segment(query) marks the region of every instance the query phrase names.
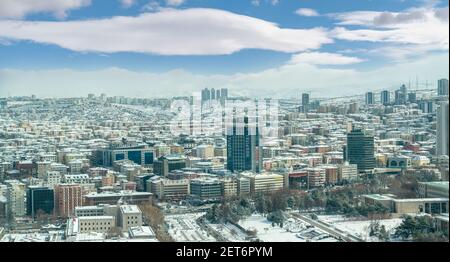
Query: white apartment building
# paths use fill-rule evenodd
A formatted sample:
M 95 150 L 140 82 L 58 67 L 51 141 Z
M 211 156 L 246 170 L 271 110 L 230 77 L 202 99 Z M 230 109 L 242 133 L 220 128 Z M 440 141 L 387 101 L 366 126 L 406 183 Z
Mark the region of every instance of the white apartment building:
M 14 217 L 22 217 L 26 215 L 26 207 L 25 203 L 26 189 L 26 185 L 16 180 L 8 180 L 4 182 L 6 184 L 8 188 L 7 192 L 7 196 L 6 196 L 8 204 L 8 213 L 12 215 Z
M 62 183 L 62 175 L 57 171 L 48 171 L 46 175 L 46 181 L 48 186 L 50 187 L 54 187 L 54 186 Z
M 349 181 L 356 180 L 358 177 L 357 165 L 355 164 L 350 164 L 347 162 L 342 165 L 338 166 L 338 179 L 341 180 L 345 180 Z
M 90 183 L 90 179 L 88 174 L 79 174 L 75 175 L 64 175 L 64 182 L 67 184 L 86 184 Z

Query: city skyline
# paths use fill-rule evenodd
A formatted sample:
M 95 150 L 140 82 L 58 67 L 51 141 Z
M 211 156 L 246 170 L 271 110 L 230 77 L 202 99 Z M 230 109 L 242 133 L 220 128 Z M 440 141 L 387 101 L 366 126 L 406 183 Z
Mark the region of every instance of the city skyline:
M 100 93 L 138 97 L 165 97 L 188 94 L 206 87 L 218 89 L 227 88 L 236 95 L 260 97 L 299 97 L 302 92 L 311 92 L 313 96 L 322 97 L 362 93 L 371 90 L 394 89 L 411 81 L 414 86 L 417 77 L 421 88 L 427 81 L 434 89 L 437 79 L 448 78 L 448 1 L 401 1 L 397 0 L 369 1 L 346 1 L 345 5 L 323 1 L 207 1 L 197 0 L 175 1 L 112 1 L 108 2 L 81 0 L 55 5 L 56 0 L 44 0 L 39 6 L 22 1 L 2 1 L 0 11 L 0 83 L 0 97 L 33 94 L 43 97 L 66 97 Z
M 291 251 L 299 258 L 302 243 L 308 243 L 308 252 L 316 261 L 323 253 L 342 254 L 347 260 L 351 254 L 337 249 L 326 252 L 309 250 L 310 244 L 327 242 L 343 248 L 350 242 L 434 243 L 436 251 L 426 252 L 419 248 L 395 249 L 404 258 L 442 254 L 439 243 L 449 243 L 449 17 L 448 0 L 126 0 L 0 0 L 0 243 L 25 242 L 145 242 L 149 250 L 154 246 L 164 258 L 263 257 L 275 258 Z M 382 261 L 393 257 L 388 251 Z M 216 241 L 220 249 L 209 248 Z

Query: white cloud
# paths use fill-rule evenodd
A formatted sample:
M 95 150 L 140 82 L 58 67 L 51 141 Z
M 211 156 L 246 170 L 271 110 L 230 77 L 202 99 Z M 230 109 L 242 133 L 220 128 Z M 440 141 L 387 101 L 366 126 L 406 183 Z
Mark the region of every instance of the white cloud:
M 52 44 L 75 51 L 87 51 L 108 53 L 119 52 L 128 52 L 151 53 L 166 55 L 211 55 L 230 54 L 245 49 L 261 49 L 285 52 L 298 52 L 320 48 L 322 44 L 331 43 L 332 39 L 327 36 L 327 32 L 323 28 L 305 29 L 290 29 L 280 28 L 276 24 L 255 18 L 215 9 L 197 9 L 176 10 L 170 9 L 155 13 L 147 13 L 134 17 L 115 17 L 107 19 L 76 21 L 42 22 L 18 21 L 0 21 L 0 37 L 16 40 L 29 40 L 40 43 Z
M 123 8 L 129 8 L 135 4 L 136 4 L 136 0 L 119 0 Z
M 442 8 L 433 8 L 431 7 L 427 8 L 421 7 L 423 8 L 413 8 L 400 12 L 357 11 L 327 14 L 329 15 L 326 15 L 339 21 L 338 25 L 358 25 L 371 27 L 390 28 L 396 28 L 400 26 L 404 26 L 410 24 L 421 24 L 431 22 L 448 22 L 448 7 Z
M 320 52 L 304 52 L 306 53 L 301 53 L 293 55 L 290 61 L 290 64 L 297 64 L 301 63 L 319 65 L 346 65 L 358 63 L 365 61 L 357 57 L 345 56 L 341 54 L 334 53 Z
M 170 6 L 178 6 L 184 3 L 186 1 L 184 0 L 166 0 L 166 4 Z
M 449 7 L 444 7 L 446 8 L 442 8 L 436 9 L 434 14 L 435 16 L 436 17 L 440 19 L 444 22 L 449 22 Z
M 205 86 L 217 88 L 228 87 L 231 95 L 245 95 L 257 97 L 268 97 L 281 98 L 298 97 L 302 91 L 311 90 L 313 97 L 329 97 L 333 96 L 362 94 L 369 90 L 378 90 L 388 88 L 397 88 L 408 79 L 417 75 L 420 79 L 434 83 L 441 78 L 448 78 L 449 66 L 449 59 L 448 54 L 433 55 L 369 70 L 340 69 L 322 68 L 308 64 L 296 64 L 288 65 L 253 73 L 226 75 L 204 75 L 194 74 L 181 70 L 175 70 L 161 74 L 137 72 L 114 68 L 95 71 L 55 70 L 41 71 L 28 71 L 0 69 L 0 96 L 6 96 L 9 92 L 13 95 L 27 95 L 34 94 L 46 97 L 68 97 L 84 96 L 90 93 L 106 93 L 110 95 L 121 95 L 133 97 L 155 97 L 189 95 Z
M 363 41 L 387 43 L 391 49 L 391 56 L 395 56 L 395 49 L 400 52 L 399 56 L 416 55 L 418 51 L 425 53 L 429 51 L 448 51 L 449 47 L 449 36 L 448 7 L 440 9 L 428 8 L 416 8 L 401 12 L 383 12 L 361 11 L 337 14 L 330 15 L 341 22 L 337 23 L 342 26 L 349 25 L 356 25 L 366 27 L 361 29 L 348 29 L 344 27 L 338 27 L 333 30 L 331 35 L 338 39 L 353 41 Z M 380 48 L 377 50 L 384 50 Z
M 143 6 L 142 6 L 141 10 L 144 12 L 153 12 L 160 11 L 162 9 L 159 3 L 160 2 L 154 1 L 156 0 L 151 0 L 146 4 Z
M 256 6 L 260 6 L 260 0 L 252 0 L 251 3 L 252 5 Z
M 273 6 L 275 6 L 279 4 L 280 2 L 280 0 L 265 0 L 265 3 L 269 4 Z M 261 0 L 252 0 L 251 3 L 254 7 L 255 6 L 259 7 L 261 4 Z
M 65 1 L 57 0 L 0 0 L 0 18 L 19 19 L 24 17 L 29 14 L 38 13 L 52 13 L 56 17 L 62 19 L 67 17 L 67 11 L 81 8 L 82 7 L 88 6 L 91 4 L 91 0 L 63 0 Z
M 301 16 L 305 16 L 310 17 L 319 16 L 319 14 L 316 10 L 308 8 L 301 8 L 297 10 L 296 11 L 295 13 Z

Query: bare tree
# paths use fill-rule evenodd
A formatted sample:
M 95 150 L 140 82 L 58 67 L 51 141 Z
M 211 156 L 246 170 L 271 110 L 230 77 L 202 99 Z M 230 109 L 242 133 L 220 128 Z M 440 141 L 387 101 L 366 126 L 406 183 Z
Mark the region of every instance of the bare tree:
M 143 204 L 139 206 L 142 212 L 145 219 L 152 228 L 154 231 L 158 240 L 162 242 L 172 242 L 174 241 L 165 229 L 164 222 L 164 216 L 162 212 L 159 208 L 150 203 L 146 204 Z

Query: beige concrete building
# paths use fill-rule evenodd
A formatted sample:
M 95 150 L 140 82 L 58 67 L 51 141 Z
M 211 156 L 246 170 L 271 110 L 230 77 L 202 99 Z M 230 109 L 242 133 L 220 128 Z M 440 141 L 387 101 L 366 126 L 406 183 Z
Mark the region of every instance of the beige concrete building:
M 235 178 L 227 177 L 228 178 L 223 178 L 220 180 L 222 184 L 222 196 L 225 197 L 229 197 L 236 196 L 237 194 L 238 184 L 236 179 Z
M 127 232 L 130 228 L 134 227 L 138 227 L 142 226 L 143 222 L 142 217 L 142 213 L 138 206 L 134 205 L 122 205 L 119 210 L 120 214 L 119 213 L 118 224 L 121 227 L 123 232 Z
M 180 200 L 186 198 L 186 196 L 190 194 L 190 183 L 188 179 L 173 180 L 165 179 L 160 179 L 156 180 L 147 180 L 147 188 L 154 194 L 155 194 L 158 199 L 171 200 Z
M 115 217 L 111 216 L 88 216 L 84 217 L 81 217 L 68 219 L 67 226 L 66 225 L 67 235 L 72 236 L 81 233 L 91 233 L 93 232 L 106 234 L 113 228 L 116 226 Z
M 250 180 L 250 186 L 251 194 L 266 193 L 274 192 L 280 190 L 284 189 L 284 177 L 281 175 L 269 173 L 265 173 L 257 174 L 250 172 L 245 172 L 240 175 Z

